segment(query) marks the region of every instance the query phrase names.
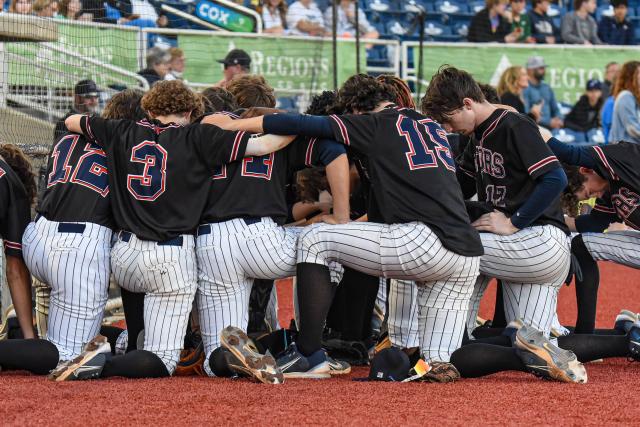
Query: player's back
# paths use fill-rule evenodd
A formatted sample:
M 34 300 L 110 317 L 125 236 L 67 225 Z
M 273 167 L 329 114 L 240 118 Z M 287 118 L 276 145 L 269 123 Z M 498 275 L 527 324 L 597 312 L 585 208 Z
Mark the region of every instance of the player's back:
M 65 134 L 54 145 L 48 160 L 46 180 L 47 185 L 39 201 L 36 211 L 51 221 L 62 222 L 89 222 L 112 228 L 113 224 L 110 205 L 106 155 L 100 146 L 87 140 L 84 136 L 76 134 Z
M 22 235 L 30 219 L 31 214 L 30 209 L 29 199 L 26 191 L 16 172 L 0 157 L 0 236 L 3 240 L 6 255 L 22 257 Z
M 458 253 L 473 256 L 483 253 L 478 234 L 470 225 L 460 188 L 455 175 L 455 166 L 444 130 L 435 122 L 413 110 L 394 107 L 389 107 L 377 113 L 358 115 L 334 116 L 334 134 L 340 139 L 367 158 L 372 186 L 370 212 L 380 216 L 373 219 L 387 223 L 403 223 L 420 220 L 434 230 L 446 247 Z
M 173 123 L 165 124 L 155 121 L 105 120 L 93 117 L 82 122 L 84 132 L 105 148 L 110 169 L 109 178 L 114 216 L 117 227 L 133 233 L 143 240 L 163 241 L 185 234 L 191 234 L 197 226 L 207 198 L 208 188 L 206 184 L 214 173 L 216 167 L 224 163 L 234 161 L 244 153 L 249 136 L 243 133 L 224 132 L 215 126 L 196 124 L 181 126 Z

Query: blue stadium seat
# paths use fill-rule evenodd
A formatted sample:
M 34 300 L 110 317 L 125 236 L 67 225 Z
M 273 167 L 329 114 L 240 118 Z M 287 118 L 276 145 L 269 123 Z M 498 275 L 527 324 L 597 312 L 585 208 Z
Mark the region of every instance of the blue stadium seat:
M 588 140 L 586 134 L 582 132 L 577 132 L 570 129 L 557 129 L 552 131 L 553 136 L 560 141 L 566 143 L 571 143 L 575 144 L 586 143 Z
M 480 11 L 481 10 L 485 8 L 485 1 L 479 0 L 474 0 L 476 1 L 472 1 L 468 2 L 469 12 L 474 15 Z
M 445 14 L 460 13 L 464 13 L 468 11 L 468 8 L 466 4 L 453 0 L 444 0 L 435 2 L 435 11 L 440 12 Z
M 281 97 L 276 99 L 276 108 L 286 110 L 290 112 L 298 112 L 296 99 L 293 97 Z
M 451 28 L 439 22 L 430 21 L 425 23 L 425 29 L 424 31 L 425 35 L 431 38 L 436 37 L 434 36 L 451 35 L 452 33 Z
M 364 9 L 369 9 L 377 11 L 386 11 L 390 9 L 391 8 L 389 0 L 370 0 L 366 2 L 367 4 Z
M 469 13 L 455 13 L 457 14 L 452 14 L 448 15 L 448 21 L 449 25 L 454 26 L 458 24 L 464 24 L 468 27 L 474 15 Z
M 453 23 L 452 32 L 455 35 L 459 35 L 462 39 L 466 39 L 468 35 L 469 27 L 469 22 L 458 22 L 454 24 Z
M 419 12 L 421 7 L 426 12 L 433 12 L 434 10 L 433 5 L 426 2 L 422 0 L 408 0 L 403 3 L 403 10 L 414 13 Z
M 590 130 L 587 134 L 587 141 L 592 144 L 601 144 L 605 143 L 605 137 L 604 133 L 602 129 L 598 128 L 599 129 L 594 129 Z

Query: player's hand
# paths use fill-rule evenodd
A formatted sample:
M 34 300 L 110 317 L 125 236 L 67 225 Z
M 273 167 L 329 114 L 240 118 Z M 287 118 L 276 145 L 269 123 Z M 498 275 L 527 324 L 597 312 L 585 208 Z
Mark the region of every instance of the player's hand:
M 321 220 L 325 223 L 334 225 L 339 224 L 345 224 L 349 222 L 350 222 L 350 218 L 341 218 L 333 214 L 329 214 L 325 215 L 322 215 Z
M 617 223 L 611 223 L 607 229 L 607 232 L 624 231 L 628 230 L 631 228 L 629 227 L 623 223 L 615 222 Z
M 552 133 L 547 128 L 540 126 L 539 127 L 539 131 L 544 141 L 547 142 L 553 137 Z
M 510 235 L 515 233 L 520 230 L 514 226 L 506 215 L 499 211 L 494 211 L 483 215 L 471 224 L 476 230 L 481 231 L 489 232 L 500 235 Z

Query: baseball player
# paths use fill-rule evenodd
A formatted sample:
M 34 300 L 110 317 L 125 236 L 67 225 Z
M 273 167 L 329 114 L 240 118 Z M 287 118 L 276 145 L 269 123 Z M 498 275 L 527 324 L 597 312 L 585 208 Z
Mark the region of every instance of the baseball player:
M 582 274 L 576 275 L 576 292 L 578 307 L 578 314 L 575 333 L 594 333 L 599 277 L 597 261 L 609 261 L 635 268 L 640 268 L 640 260 L 637 255 L 640 250 L 640 213 L 636 209 L 640 203 L 640 174 L 637 167 L 640 156 L 640 148 L 635 144 L 626 142 L 610 145 L 598 145 L 587 147 L 577 147 L 564 144 L 547 134 L 549 147 L 562 162 L 573 167 L 566 167 L 570 179 L 567 191 L 572 200 L 584 200 L 594 197 L 598 198 L 595 206 L 589 214 L 566 218 L 570 230 L 582 233 L 572 239 L 572 252 L 576 255 Z
M 23 237 L 25 259 L 30 271 L 37 279 L 51 287 L 48 324 L 46 339 L 57 347 L 60 361 L 69 361 L 80 355 L 84 346 L 98 333 L 108 295 L 112 230 L 114 226 L 110 203 L 106 155 L 100 146 L 80 134 L 66 133 L 55 143 L 49 157 L 47 172 L 47 185 L 36 209 L 36 219 L 28 225 Z M 126 90 L 117 94 L 110 100 L 103 113 L 104 119 L 144 119 L 144 114 L 139 106 L 143 93 L 137 90 Z
M 297 274 L 300 315 L 300 333 L 297 343 L 289 347 L 277 363 L 283 372 L 300 376 L 328 371 L 326 355 L 321 348 L 321 335 L 334 290 L 330 284 L 328 264 L 333 261 L 371 275 L 419 281 L 420 329 L 422 354 L 444 378 L 458 377 L 455 367 L 448 363 L 451 352 L 460 346 L 472 291 L 477 275 L 482 248 L 478 234 L 469 224 L 445 134 L 438 124 L 413 110 L 399 108 L 390 101 L 394 96 L 372 77 L 360 74 L 351 77 L 339 91 L 339 101 L 355 114 L 325 117 L 292 115 L 276 115 L 234 122 L 239 129 L 280 134 L 289 132 L 312 137 L 331 137 L 357 151 L 368 162 L 372 183 L 367 222 L 334 225 L 320 224 L 305 229 L 299 237 Z
M 209 376 L 214 374 L 210 361 L 211 352 L 221 345 L 221 331 L 228 325 L 246 329 L 248 321 L 248 300 L 253 279 L 276 279 L 294 276 L 296 271 L 296 246 L 301 227 L 282 227 L 288 215 L 285 188 L 294 171 L 316 165 L 326 166 L 327 176 L 334 199 L 334 216 L 343 220 L 349 220 L 349 190 L 348 181 L 349 167 L 344 146 L 333 141 L 304 138 L 282 150 L 262 157 L 246 157 L 240 162 L 222 166 L 214 175 L 207 202 L 197 234 L 196 251 L 198 262 L 198 284 L 197 303 L 206 357 L 204 367 Z M 337 270 L 332 282 L 339 283 L 341 274 Z M 206 117 L 202 123 L 217 119 Z
M 202 110 L 201 99 L 180 81 L 164 81 L 156 84 L 142 99 L 142 106 L 152 120 L 108 120 L 80 115 L 70 116 L 65 123 L 70 131 L 80 133 L 101 147 L 106 152 L 109 171 L 109 188 L 115 224 L 119 231 L 111 254 L 112 270 L 118 283 L 129 291 L 146 293 L 144 304 L 145 337 L 143 350 L 137 350 L 106 360 L 110 349 L 104 337 L 98 336 L 87 345 L 85 352 L 67 366 L 57 370 L 51 375 L 57 380 L 93 378 L 98 376 L 157 377 L 170 375 L 174 371 L 182 347 L 185 329 L 197 285 L 197 276 L 194 235 L 205 204 L 208 190 L 207 182 L 222 164 L 236 161 L 247 155 L 264 155 L 281 148 L 293 139 L 267 135 L 256 139 L 243 132 L 226 132 L 214 126 L 190 124 L 191 116 Z

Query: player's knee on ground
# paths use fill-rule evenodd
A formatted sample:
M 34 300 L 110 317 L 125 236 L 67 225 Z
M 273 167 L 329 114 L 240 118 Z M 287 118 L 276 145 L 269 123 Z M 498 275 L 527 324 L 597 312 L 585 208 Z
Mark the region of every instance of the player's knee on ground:
M 145 350 L 134 350 L 124 355 L 114 357 L 107 361 L 101 375 L 104 378 L 118 376 L 129 378 L 158 378 L 170 376 L 170 373 L 162 359 L 153 353 Z
M 0 341 L 0 367 L 4 370 L 26 370 L 37 375 L 46 375 L 56 367 L 59 361 L 59 355 L 57 347 L 48 341 L 39 339 L 31 339 L 27 340 L 21 339 L 11 339 Z
M 232 377 L 236 374 L 229 368 L 228 353 L 222 347 L 218 347 L 211 352 L 208 356 L 204 363 L 205 367 L 205 371 L 209 376 L 214 377 Z

